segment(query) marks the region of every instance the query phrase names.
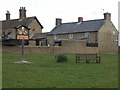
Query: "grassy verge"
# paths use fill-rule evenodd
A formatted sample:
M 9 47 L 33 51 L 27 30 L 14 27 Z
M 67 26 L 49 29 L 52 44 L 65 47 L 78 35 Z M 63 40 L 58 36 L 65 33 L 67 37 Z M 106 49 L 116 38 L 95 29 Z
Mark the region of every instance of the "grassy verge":
M 66 54 L 70 60 L 66 63 L 56 63 L 55 58 L 55 54 L 25 54 L 26 60 L 32 62 L 29 64 L 14 64 L 14 62 L 19 61 L 20 54 L 10 54 L 4 53 L 3 56 L 3 62 L 2 60 L 3 66 L 3 88 L 117 88 L 118 86 L 118 56 L 116 55 L 100 55 L 101 57 L 101 62 L 102 63 L 98 64 L 94 62 L 87 64 L 85 62 L 79 63 L 75 63 L 75 58 L 74 54 Z

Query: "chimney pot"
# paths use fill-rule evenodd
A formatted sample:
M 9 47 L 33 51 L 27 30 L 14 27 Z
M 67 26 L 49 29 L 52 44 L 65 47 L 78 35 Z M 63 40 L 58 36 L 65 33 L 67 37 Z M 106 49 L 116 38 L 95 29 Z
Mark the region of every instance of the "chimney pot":
M 105 13 L 104 14 L 104 19 L 106 20 L 110 20 L 111 22 L 111 13 L 107 13 L 109 12 Z
M 56 18 L 56 25 L 60 25 L 62 23 L 62 19 L 58 18 Z
M 82 22 L 83 21 L 83 17 L 78 17 L 78 22 Z
M 25 7 L 20 7 L 19 12 L 19 18 L 21 19 L 26 18 L 26 11 Z
M 9 11 L 7 11 L 6 16 L 6 20 L 10 20 L 10 15 Z

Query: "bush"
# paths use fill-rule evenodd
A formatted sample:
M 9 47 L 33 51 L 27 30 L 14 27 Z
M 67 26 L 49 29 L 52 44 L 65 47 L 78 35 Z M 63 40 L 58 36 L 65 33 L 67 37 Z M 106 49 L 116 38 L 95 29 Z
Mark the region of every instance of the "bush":
M 59 54 L 56 58 L 57 62 L 67 62 L 68 59 L 67 56 L 66 56 L 62 54 L 60 56 Z

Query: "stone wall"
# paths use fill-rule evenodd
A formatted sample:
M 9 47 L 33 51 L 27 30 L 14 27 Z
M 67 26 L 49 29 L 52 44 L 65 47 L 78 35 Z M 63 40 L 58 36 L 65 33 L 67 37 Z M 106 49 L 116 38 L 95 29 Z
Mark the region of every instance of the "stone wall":
M 118 32 L 116 28 L 115 28 L 111 22 L 106 20 L 105 24 L 102 26 L 98 33 L 98 43 L 99 53 L 104 54 L 108 53 L 109 54 L 114 54 L 118 53 Z M 113 33 L 114 31 L 116 35 L 113 35 Z
M 72 48 L 68 47 L 57 46 L 55 47 L 52 46 L 48 47 L 47 46 L 39 47 L 41 46 L 37 47 L 38 46 L 32 47 L 34 46 L 28 47 L 28 46 L 24 48 L 25 53 L 40 53 L 44 54 L 51 53 L 97 53 L 98 52 L 98 48 L 96 47 L 88 47 L 84 48 L 80 47 L 82 48 L 78 48 L 70 47 Z M 2 48 L 2 52 L 5 53 L 21 53 L 21 47 L 13 46 L 3 46 Z
M 60 43 L 62 43 L 62 46 L 25 46 L 24 50 L 26 54 L 27 53 L 40 53 L 44 54 L 49 53 L 74 53 L 89 54 L 95 53 L 102 54 L 111 54 L 111 52 L 109 53 L 104 53 L 104 52 L 102 53 L 98 51 L 100 49 L 97 47 L 86 47 L 86 45 L 85 41 L 70 40 L 64 40 Z M 3 46 L 2 48 L 2 52 L 5 53 L 12 53 L 10 52 L 15 53 L 21 53 L 21 47 L 19 46 Z M 119 48 L 119 53 L 120 51 L 120 46 Z
M 60 43 L 62 43 L 62 46 L 48 46 L 50 47 L 46 46 L 25 46 L 24 50 L 26 54 L 27 53 L 78 53 L 85 54 L 94 53 L 98 53 L 98 47 L 86 47 L 86 45 L 85 41 L 81 41 L 77 40 L 79 41 L 75 40 L 64 40 Z M 10 52 L 16 53 L 20 53 L 21 51 L 21 47 L 19 46 L 20 47 L 16 46 L 3 46 L 3 53 L 12 53 Z
M 69 34 L 64 34 L 56 35 L 57 38 L 60 39 L 72 40 L 76 40 L 76 38 L 81 37 L 85 37 L 85 33 L 76 33 L 72 34 L 73 36 L 73 38 L 71 39 L 69 39 Z M 89 38 L 83 40 L 91 41 L 89 42 L 93 43 L 97 43 L 97 34 L 99 33 L 95 32 L 90 32 Z M 54 40 L 54 35 L 49 35 L 48 38 L 48 42 L 52 45 L 54 41 L 53 38 Z
M 30 24 L 28 27 L 32 30 L 29 31 L 29 36 L 31 36 L 35 33 L 42 33 L 42 31 L 41 27 L 36 20 L 35 18 Z

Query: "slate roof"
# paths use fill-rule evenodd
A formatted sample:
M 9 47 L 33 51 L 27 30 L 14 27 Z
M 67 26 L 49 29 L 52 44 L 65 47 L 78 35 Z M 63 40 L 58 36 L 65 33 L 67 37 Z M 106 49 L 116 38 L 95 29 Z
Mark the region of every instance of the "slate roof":
M 30 37 L 30 39 L 43 38 L 47 38 L 47 36 L 48 32 L 44 33 L 34 33 L 32 37 Z
M 78 22 L 64 23 L 63 23 L 59 25 L 54 27 L 49 34 L 51 35 L 51 34 L 55 35 L 53 34 L 63 34 L 72 33 L 87 32 L 94 32 L 99 30 L 105 22 L 105 20 L 103 19 L 96 19 L 98 20 L 93 20 Z
M 27 18 L 22 19 L 18 19 L 6 20 L 2 21 L 2 30 L 9 30 L 14 28 L 20 25 L 28 26 L 32 21 L 32 20 L 36 19 L 39 24 L 43 30 L 43 27 L 36 17 L 29 17 Z

